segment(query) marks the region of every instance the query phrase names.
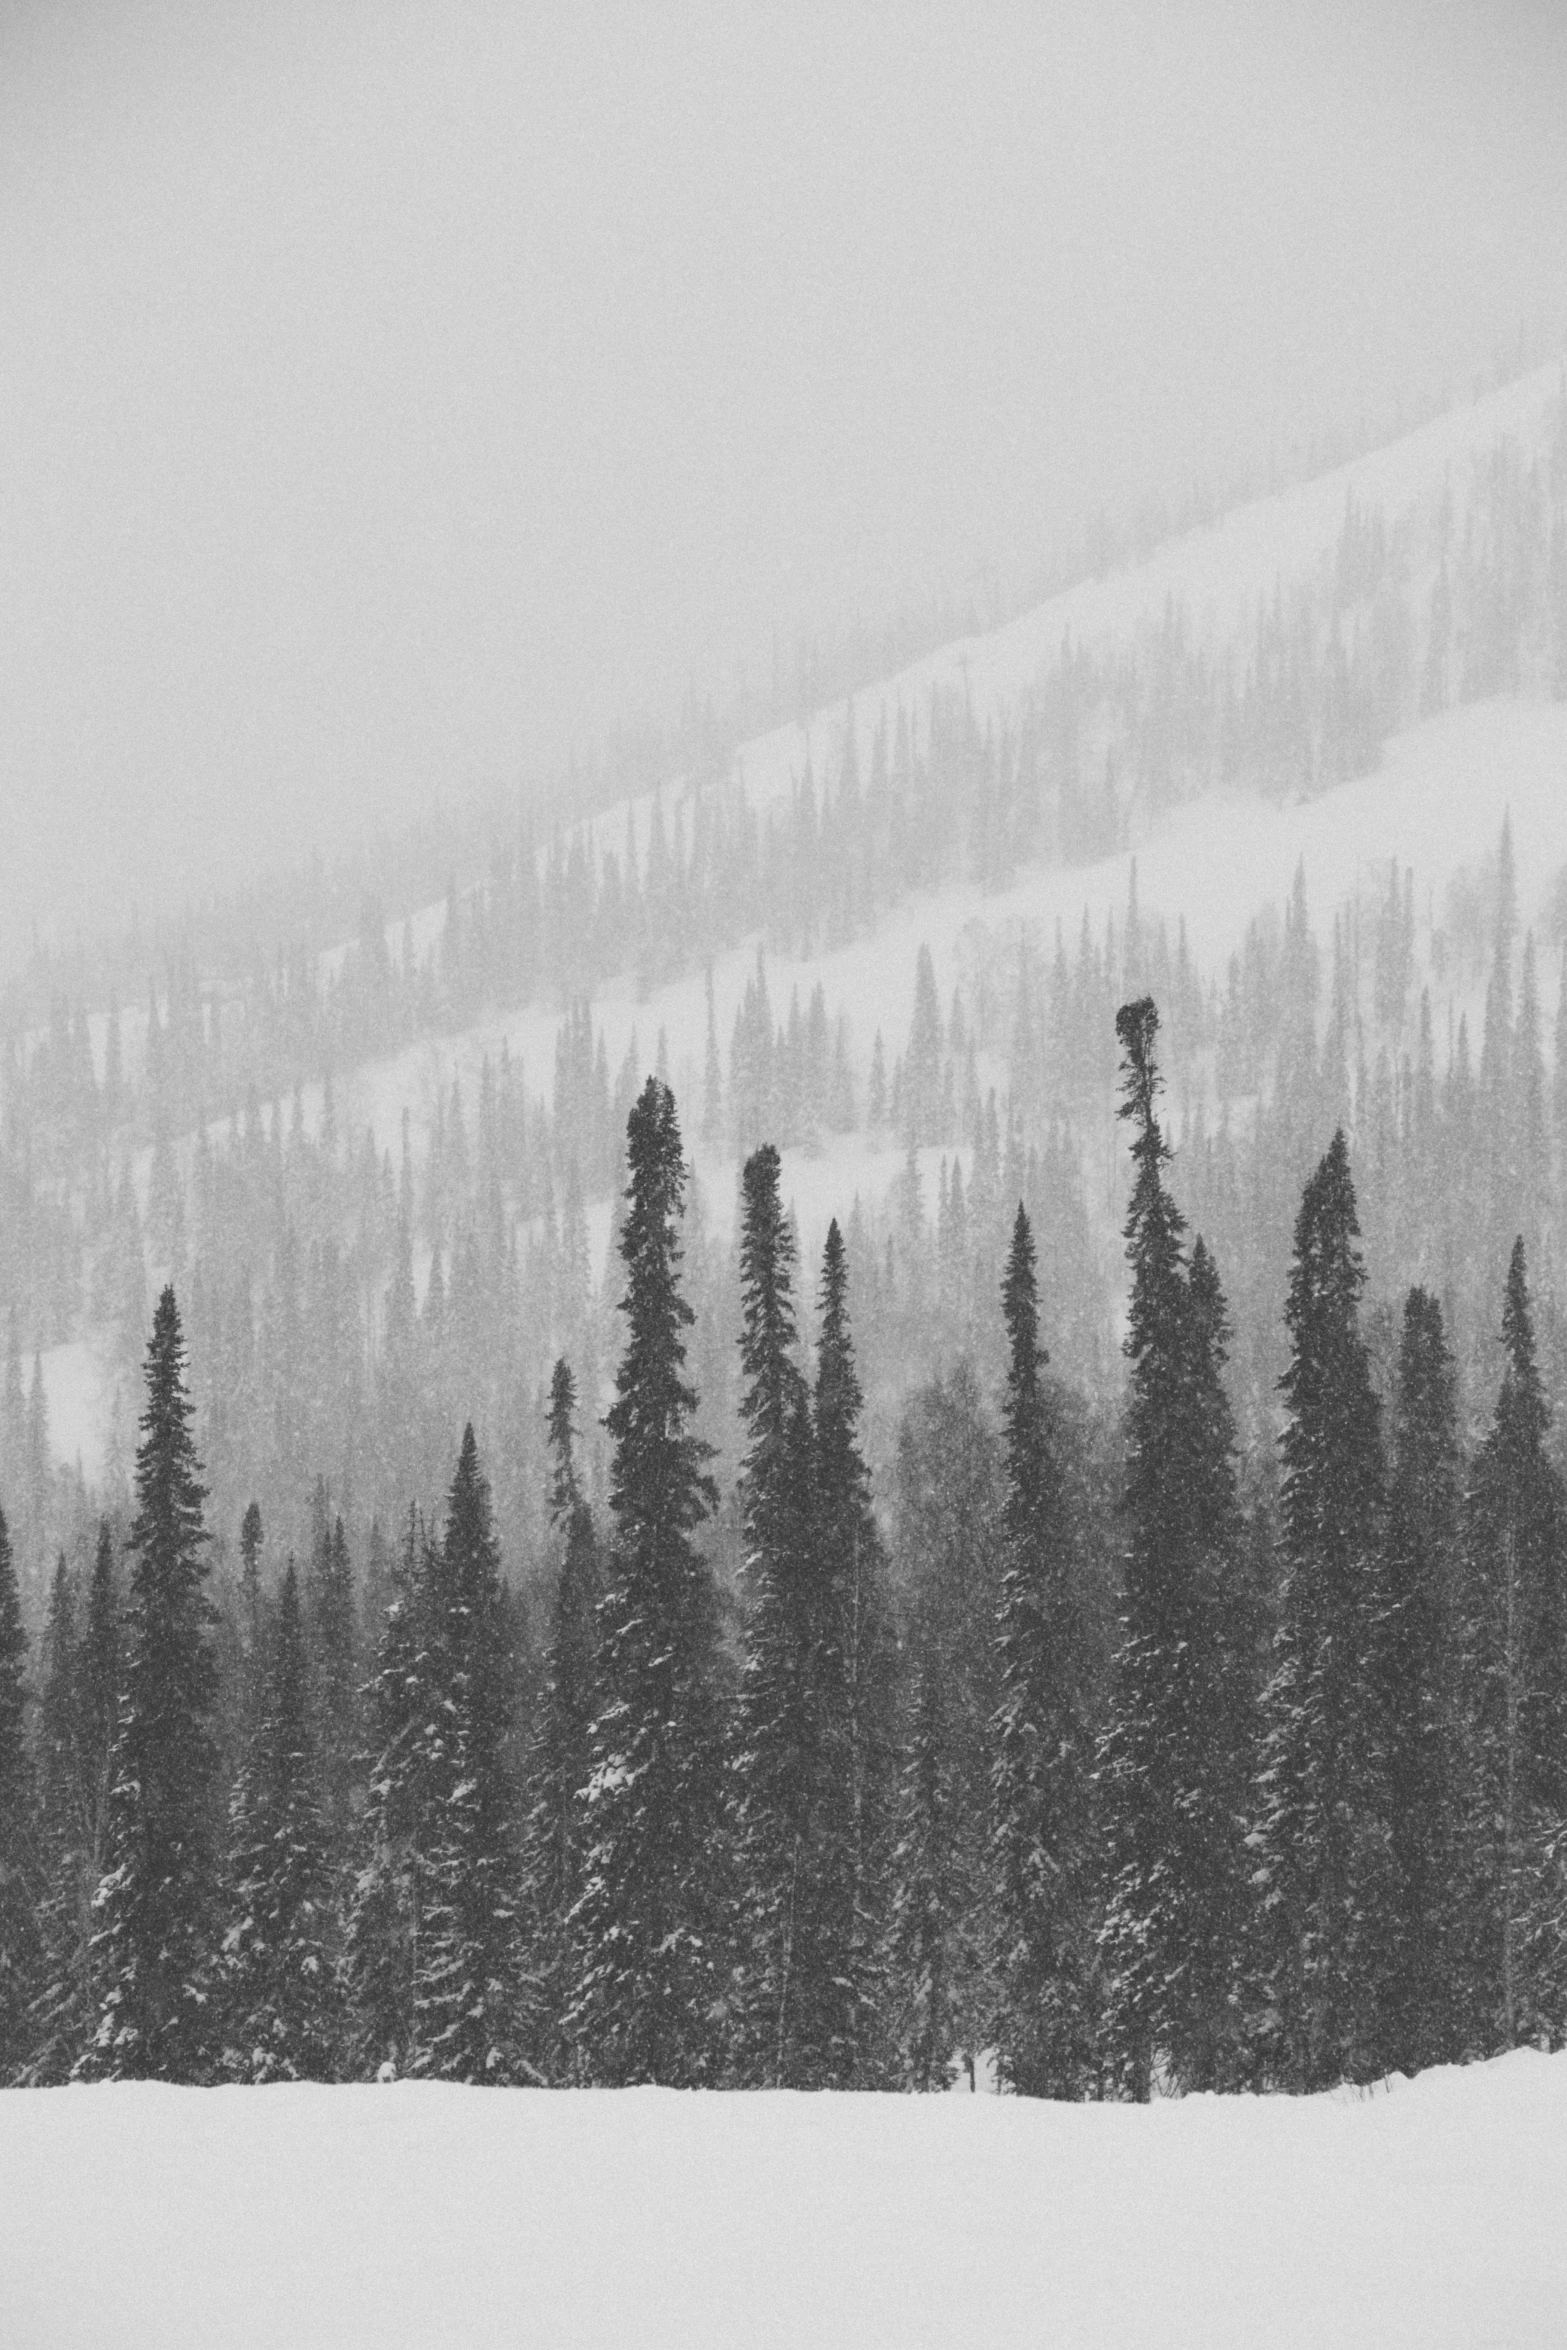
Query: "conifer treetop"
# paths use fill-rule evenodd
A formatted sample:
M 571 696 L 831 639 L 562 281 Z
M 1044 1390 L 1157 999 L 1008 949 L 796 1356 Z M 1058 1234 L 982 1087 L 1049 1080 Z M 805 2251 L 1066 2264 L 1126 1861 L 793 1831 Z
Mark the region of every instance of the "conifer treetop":
M 1145 1133 L 1151 1128 L 1156 1135 L 1155 1103 L 1161 1084 L 1152 1050 L 1161 1023 L 1154 998 L 1146 996 L 1120 1006 L 1116 1015 L 1116 1033 L 1124 1055 L 1122 1066 L 1123 1094 L 1121 1114 L 1134 1120 Z
M 1521 1236 L 1515 1240 L 1510 1259 L 1502 1315 L 1502 1341 L 1507 1357 L 1495 1423 L 1500 1441 L 1512 1455 L 1536 1451 L 1549 1424 L 1550 1412 L 1538 1369 L 1532 1311 L 1528 1290 L 1525 1245 Z
M 782 1209 L 779 1187 L 780 1155 L 770 1142 L 749 1155 L 742 1172 L 742 1220 L 740 1274 L 743 1315 L 740 1351 L 746 1386 L 740 1410 L 751 1435 L 744 1468 L 748 1485 L 767 1484 L 779 1469 L 794 1411 L 805 1387 L 791 1353 L 797 1338 L 792 1277 L 796 1254 L 795 1232 Z
M 169 1561 L 184 1557 L 208 1539 L 202 1512 L 208 1489 L 201 1481 L 189 1429 L 194 1410 L 185 1383 L 185 1349 L 173 1286 L 166 1285 L 159 1299 L 146 1357 L 147 1404 L 140 1421 L 141 1435 L 136 1458 L 137 1513 L 129 1535 L 129 1546 L 144 1556 L 152 1554 Z
M 1171 1156 L 1157 1116 L 1157 1099 L 1162 1083 L 1152 1051 L 1160 1020 L 1152 997 L 1122 1005 L 1115 1022 L 1123 1052 L 1120 1115 L 1134 1127 L 1131 1151 L 1135 1173 L 1124 1235 L 1133 1274 L 1132 1297 L 1125 1351 L 1136 1366 L 1153 1350 L 1178 1347 L 1185 1320 L 1182 1239 L 1186 1223 L 1163 1181 L 1163 1168 Z
M 1018 1204 L 1002 1287 L 1003 1317 L 1010 1344 L 1003 1414 L 1009 1466 L 1007 1517 L 1010 1531 L 1025 1538 L 1033 1531 L 1042 1509 L 1053 1496 L 1054 1477 L 1045 1418 L 1041 1376 L 1049 1357 L 1040 1343 L 1035 1245 L 1026 1209 Z
M 548 1441 L 554 1456 L 555 1470 L 551 1496 L 551 1520 L 558 1526 L 569 1521 L 581 1497 L 574 1456 L 577 1398 L 575 1381 L 570 1365 L 563 1356 L 554 1362 L 546 1424 Z
M 864 1399 L 857 1372 L 848 1308 L 848 1272 L 846 1250 L 836 1218 L 830 1221 L 825 1243 L 819 1294 L 819 1330 L 814 1404 L 818 1447 L 829 1479 L 839 1469 L 852 1481 L 867 1482 L 867 1474 L 857 1446 L 857 1430 Z
M 717 1507 L 717 1485 L 701 1467 L 710 1449 L 688 1429 L 698 1403 L 695 1389 L 681 1377 L 686 1351 L 682 1334 L 696 1319 L 678 1284 L 682 1251 L 679 1235 L 686 1180 L 675 1100 L 669 1085 L 650 1075 L 627 1121 L 627 1212 L 619 1241 L 627 1276 L 621 1307 L 628 1324 L 626 1348 L 616 1375 L 616 1399 L 603 1422 L 614 1444 L 612 1507 L 623 1527 L 640 1522 L 685 1533 Z
M 9 1793 L 26 1764 L 23 1740 L 23 1712 L 25 1697 L 22 1676 L 22 1663 L 28 1643 L 22 1617 L 9 1533 L 4 1516 L 0 1511 L 0 1790 Z
M 1359 1246 L 1360 1229 L 1346 1141 L 1341 1127 L 1305 1188 L 1295 1228 L 1295 1258 L 1285 1310 L 1286 1325 L 1297 1342 L 1314 1329 L 1349 1329 L 1367 1276 Z M 1282 1382 L 1288 1394 L 1310 1360 L 1309 1354 L 1295 1363 Z

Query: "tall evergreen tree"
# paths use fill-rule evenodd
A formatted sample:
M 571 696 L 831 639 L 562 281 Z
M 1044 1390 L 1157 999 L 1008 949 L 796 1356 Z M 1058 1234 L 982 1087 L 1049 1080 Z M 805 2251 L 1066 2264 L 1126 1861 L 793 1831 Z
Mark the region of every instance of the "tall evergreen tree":
M 963 1363 L 914 1397 L 899 1431 L 895 1541 L 911 1589 L 902 1767 L 891 1938 L 899 2065 L 903 2084 L 922 2091 L 946 2087 L 957 2064 L 972 2068 L 988 2043 L 995 2012 L 990 1853 L 989 1729 L 1000 1695 L 995 1629 L 1001 1577 L 1003 1488 L 997 1449 L 970 1367 Z
M 1379 1635 L 1380 1705 L 1385 1723 L 1391 1893 L 1383 1977 L 1377 1988 L 1381 2038 L 1389 2063 L 1406 2073 L 1462 2055 L 1460 1899 L 1464 1860 L 1458 1671 L 1458 1456 L 1454 1375 L 1439 1300 L 1417 1287 L 1406 1298 L 1398 1368 L 1388 1514 L 1384 1622 Z
M 1550 1920 L 1542 1915 L 1541 1892 L 1551 1881 L 1552 1830 L 1567 1814 L 1567 1497 L 1544 1447 L 1549 1418 L 1538 1362 L 1522 1239 L 1511 1252 L 1502 1319 L 1505 1365 L 1493 1423 L 1476 1462 L 1468 1507 L 1469 1629 L 1477 1793 L 1478 1910 L 1473 1958 L 1482 2048 L 1509 2047 L 1542 2034 L 1557 2038 L 1567 2029 Z
M 1377 1667 L 1385 1602 L 1382 1587 L 1384 1480 L 1379 1404 L 1357 1313 L 1365 1276 L 1347 1149 L 1341 1130 L 1304 1190 L 1285 1315 L 1293 1353 L 1282 1383 L 1288 1416 L 1282 1440 L 1284 1593 L 1277 1668 L 1267 1694 L 1267 1725 L 1261 1778 L 1265 1969 L 1269 2006 L 1269 2069 L 1285 2086 L 1307 2090 L 1377 2075 L 1387 2062 L 1386 2038 L 1375 1998 L 1392 1889 L 1385 1778 L 1386 1748 Z
M 425 1637 L 430 1554 L 417 1511 L 410 1507 L 403 1548 L 390 1573 L 391 1594 L 369 1695 L 371 1735 L 367 1803 L 359 1832 L 360 1854 L 349 1911 L 345 1969 L 350 2003 L 349 2056 L 354 2074 L 393 2079 L 416 2061 L 415 1982 L 427 1869 L 421 1840 L 426 1808 L 426 1754 L 418 1731 L 428 1709 L 430 1656 Z
M 40 1987 L 34 1999 L 27 2064 L 19 2077 L 34 2085 L 65 2081 L 91 2026 L 85 1999 L 85 1957 L 91 1926 L 91 1900 L 97 1881 L 92 1865 L 81 1733 L 81 1650 L 73 1584 L 62 1552 L 53 1578 L 43 1644 L 43 1679 L 36 1749 L 38 1792 Z
M 568 2021 L 589 2079 L 690 2085 L 713 2077 L 720 2061 L 728 1987 L 723 1730 L 717 1605 L 712 1576 L 692 1537 L 717 1500 L 703 1445 L 691 1428 L 698 1398 L 682 1376 L 691 1311 L 681 1292 L 679 1226 L 686 1183 L 673 1093 L 650 1077 L 629 1118 L 627 1210 L 621 1237 L 627 1338 L 606 1427 L 612 1440 L 611 1503 L 615 1534 L 601 1624 L 602 1707 L 594 1728 L 584 1883 L 574 1920 L 578 1975 Z
M 58 1556 L 51 1585 L 43 1639 L 42 1680 L 34 1756 L 41 1825 L 52 1842 L 59 1833 L 75 1836 L 78 1792 L 79 1639 L 74 1586 L 63 1550 Z
M 1043 1377 L 1048 1358 L 1040 1342 L 1034 1239 L 1026 1212 L 1019 1204 L 1001 1294 L 1010 1355 L 1003 1415 L 1005 1452 L 1005 1563 L 999 1623 L 1001 1701 L 993 1722 L 998 2004 L 996 2040 L 1001 2081 L 1021 2094 L 1064 2097 L 1081 2095 L 1093 2076 L 1093 1939 L 1090 1752 L 1084 1709 L 1085 1646 L 1074 1589 L 1057 1433 Z
M 215 1615 L 206 1594 L 204 1488 L 191 1434 L 183 1341 L 173 1287 L 165 1287 L 157 1307 L 146 1363 L 147 1398 L 136 1462 L 137 1511 L 128 1542 L 134 1557 L 127 1614 L 127 1648 L 109 1808 L 109 1872 L 101 1887 L 94 1961 L 103 1986 L 97 2031 L 81 2068 L 93 2076 L 202 2081 L 213 2059 L 211 1996 L 217 1929 L 213 1804 L 215 1670 L 209 1632 Z
M 34 1776 L 25 1733 L 26 1690 L 24 1664 L 27 1648 L 8 1528 L 0 1514 L 0 2083 L 9 2082 L 28 2054 L 30 2042 L 29 2008 L 36 1993 L 42 1953 L 37 1914 L 40 1890 Z
M 1239 1535 L 1232 1421 L 1222 1381 L 1227 1325 L 1217 1271 L 1200 1240 L 1187 1263 L 1183 1219 L 1163 1179 L 1169 1155 L 1157 1113 L 1156 1008 L 1147 998 L 1121 1008 L 1116 1024 L 1124 1055 L 1121 1113 L 1133 1128 L 1134 1189 L 1125 1233 L 1133 1281 L 1126 1351 L 1132 1367 L 1128 1406 L 1123 1613 L 1112 1710 L 1099 1767 L 1111 1877 L 1103 1936 L 1107 2041 L 1115 2073 L 1134 2096 L 1148 2096 L 1157 2073 L 1185 2088 L 1214 2088 L 1234 2079 L 1240 2058 L 1236 1957 L 1244 1905 L 1246 1769 L 1240 1739 Z
M 598 1704 L 597 1610 L 603 1591 L 594 1516 L 578 1479 L 575 1449 L 576 1388 L 571 1368 L 562 1357 L 553 1368 L 547 1426 L 554 1467 L 550 1516 L 560 1556 L 552 1613 L 542 1710 L 531 1763 L 532 1801 L 528 1825 L 527 1875 L 548 2016 L 559 2017 L 571 1947 L 566 1926 L 580 1890 L 585 1815 L 583 1797 L 591 1769 L 593 1724 Z M 570 2071 L 570 2047 L 550 2051 L 551 2069 Z
M 265 1613 L 260 1564 L 264 1537 L 262 1515 L 258 1504 L 252 1499 L 243 1514 L 239 1540 L 241 1563 L 239 1583 L 239 1602 L 242 1685 L 240 1695 L 240 1709 L 247 1731 L 256 1725 L 263 1696 L 266 1673 L 264 1626 Z
M 841 1791 L 833 1825 L 847 1834 L 847 1869 L 835 1878 L 840 1901 L 847 1894 L 851 1940 L 843 1958 L 846 2007 L 835 2079 L 843 2086 L 876 2086 L 886 2079 L 891 2056 L 885 1958 L 898 1775 L 898 1638 L 887 1566 L 858 1432 L 863 1406 L 849 1317 L 847 1260 L 839 1226 L 831 1221 L 824 1246 L 814 1404 L 815 1464 L 811 1530 L 838 1622 L 836 1646 L 841 1679 L 824 1694 L 843 1709 L 827 1746 Z
M 824 2086 L 847 2068 L 852 2025 L 845 2004 L 853 1931 L 852 1881 L 849 1875 L 847 1758 L 840 1735 L 844 1723 L 841 1625 L 812 1517 L 813 1445 L 805 1383 L 795 1358 L 794 1236 L 781 1208 L 777 1147 L 766 1143 L 749 1156 L 742 1173 L 741 1292 L 742 1419 L 749 1438 L 742 1469 L 741 1501 L 747 1572 L 755 1592 L 738 1713 L 737 1768 L 741 2078 L 772 2086 Z
M 427 1895 L 421 1920 L 415 2002 L 419 2070 L 443 2078 L 500 2085 L 538 2077 L 533 2055 L 537 2025 L 521 1954 L 520 1859 L 514 1828 L 514 1796 L 507 1759 L 509 1699 L 507 1669 L 511 1654 L 490 1496 L 470 1424 L 466 1427 L 448 1499 L 442 1546 L 431 1564 L 427 1637 L 434 1668 L 425 1678 L 430 1698 L 422 1733 L 425 1755 Z
M 336 1515 L 328 1532 L 324 1521 L 315 1548 L 310 1593 L 310 1643 L 315 1722 L 312 1743 L 316 1755 L 320 1798 L 332 1850 L 340 1854 L 347 1844 L 356 1802 L 356 1757 L 359 1750 L 356 1633 L 353 1572 L 342 1516 Z
M 113 1539 L 107 1518 L 100 1521 L 88 1599 L 87 1614 L 78 1662 L 76 1724 L 78 1761 L 89 1828 L 89 1849 L 94 1887 L 106 1861 L 114 1744 L 118 1726 L 120 1670 L 120 1616 Z
M 224 2072 L 240 2081 L 330 2080 L 340 2062 L 340 2015 L 331 1873 L 308 1717 L 307 1664 L 296 1571 L 291 1560 L 283 1584 L 262 1708 L 231 1803 L 230 1922 L 224 1944 Z

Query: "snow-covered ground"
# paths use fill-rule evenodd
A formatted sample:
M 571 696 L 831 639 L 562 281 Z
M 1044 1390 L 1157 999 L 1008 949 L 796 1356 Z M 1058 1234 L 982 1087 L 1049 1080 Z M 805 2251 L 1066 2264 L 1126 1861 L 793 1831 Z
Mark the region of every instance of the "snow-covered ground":
M 461 2350 L 669 2345 L 671 2350 L 1029 2345 L 1031 2350 L 1306 2350 L 1559 2350 L 1567 2329 L 1567 2057 L 1521 2052 L 1483 2066 L 1313 2100 L 1201 2098 L 1151 2108 L 1054 2106 L 957 2094 L 943 2098 L 491 2092 L 429 2087 L 183 2091 L 146 2086 L 13 2093 L 0 2100 L 0 2333 L 8 2350 Z

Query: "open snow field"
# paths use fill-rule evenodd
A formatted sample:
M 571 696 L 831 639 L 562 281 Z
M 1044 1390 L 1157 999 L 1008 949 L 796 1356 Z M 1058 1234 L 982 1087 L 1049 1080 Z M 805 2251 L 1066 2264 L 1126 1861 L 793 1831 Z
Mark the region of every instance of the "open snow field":
M 0 2342 L 20 2350 L 469 2350 L 653 2344 L 696 2350 L 772 2345 L 1141 2350 L 1318 2350 L 1558 2350 L 1567 2338 L 1567 2057 L 1520 2052 L 1485 2065 L 1313 2100 L 1198 2098 L 1151 2108 L 1054 2106 L 960 2094 L 939 2098 L 494 2092 L 426 2086 L 189 2091 L 143 2086 L 9 2093 L 0 2104 Z

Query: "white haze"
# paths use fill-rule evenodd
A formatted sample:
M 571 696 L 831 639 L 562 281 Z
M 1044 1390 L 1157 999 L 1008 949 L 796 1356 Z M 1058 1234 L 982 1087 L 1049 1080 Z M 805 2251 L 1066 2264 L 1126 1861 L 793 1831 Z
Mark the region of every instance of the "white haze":
M 993 579 L 1010 594 L 1087 515 L 1285 459 L 1314 436 L 1468 384 L 1527 328 L 1536 350 L 1558 345 L 1567 272 L 1567 32 L 1544 7 L 631 9 L 56 5 L 5 11 L 0 51 L 0 966 L 15 961 L 36 922 L 64 934 L 400 823 L 431 800 L 512 786 L 618 722 L 790 658 L 796 633 Z

